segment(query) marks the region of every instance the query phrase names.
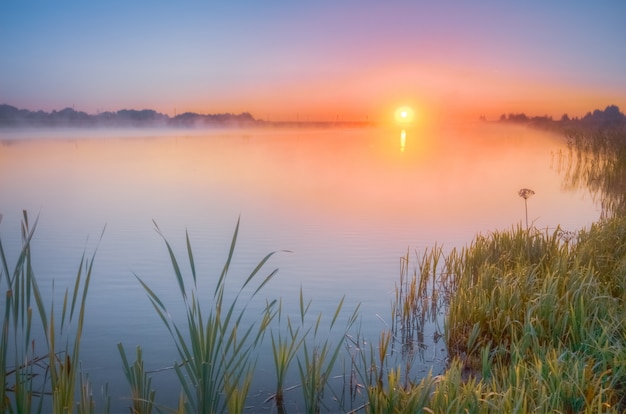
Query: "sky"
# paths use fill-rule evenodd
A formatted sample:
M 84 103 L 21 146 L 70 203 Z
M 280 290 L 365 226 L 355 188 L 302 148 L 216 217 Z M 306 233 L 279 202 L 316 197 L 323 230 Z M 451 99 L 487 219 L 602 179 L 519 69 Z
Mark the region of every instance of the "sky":
M 388 121 L 400 105 L 413 108 L 417 119 L 478 118 L 496 119 L 503 113 L 523 112 L 531 116 L 584 116 L 588 111 L 614 104 L 626 111 L 626 0 L 583 1 L 451 1 L 347 0 L 289 1 L 267 0 L 243 1 L 54 1 L 4 0 L 0 2 L 0 102 L 25 109 L 51 111 L 71 107 L 91 114 L 122 109 L 153 109 L 171 116 L 189 111 L 199 113 L 250 112 L 255 118 L 274 121 Z

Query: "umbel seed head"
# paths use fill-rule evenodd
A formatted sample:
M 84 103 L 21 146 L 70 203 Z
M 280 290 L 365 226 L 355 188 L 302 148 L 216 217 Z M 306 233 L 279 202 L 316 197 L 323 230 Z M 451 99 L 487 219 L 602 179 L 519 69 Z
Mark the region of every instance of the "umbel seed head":
M 522 188 L 518 193 L 520 197 L 524 198 L 525 200 L 535 194 L 536 193 L 532 190 L 527 188 Z

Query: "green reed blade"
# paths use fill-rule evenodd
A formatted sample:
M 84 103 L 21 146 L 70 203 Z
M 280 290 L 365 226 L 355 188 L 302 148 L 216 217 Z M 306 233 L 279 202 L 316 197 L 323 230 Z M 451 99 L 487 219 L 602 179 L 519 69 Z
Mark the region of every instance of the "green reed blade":
M 69 290 L 70 289 L 66 288 L 65 293 L 63 297 L 62 311 L 60 332 L 63 332 L 63 326 L 66 319 L 66 315 L 68 304 Z
M 337 306 L 335 311 L 330 325 L 330 330 L 333 327 L 341 310 L 345 299 L 345 294 L 341 299 L 338 305 Z
M 80 289 L 80 284 L 82 275 L 83 267 L 85 260 L 85 255 L 84 252 L 80 262 L 75 280 L 75 283 L 72 298 L 69 320 L 71 321 L 73 318 L 76 303 L 77 299 Z M 62 330 L 63 325 L 62 323 L 61 330 Z
M 157 309 L 161 309 L 161 310 L 165 311 L 165 307 L 161 300 L 158 297 L 152 290 L 138 275 L 134 274 L 135 278 L 139 281 L 142 286 L 147 293 L 151 301 L 155 301 L 153 303 L 157 305 Z
M 191 270 L 194 286 L 197 286 L 197 280 L 195 264 L 189 236 L 189 233 L 186 229 L 185 235 L 188 258 Z
M 234 232 L 232 238 L 227 258 L 224 265 L 216 286 L 214 297 L 219 297 L 220 304 L 223 296 L 224 282 L 230 266 L 235 249 L 240 223 L 240 217 L 239 217 L 236 224 Z

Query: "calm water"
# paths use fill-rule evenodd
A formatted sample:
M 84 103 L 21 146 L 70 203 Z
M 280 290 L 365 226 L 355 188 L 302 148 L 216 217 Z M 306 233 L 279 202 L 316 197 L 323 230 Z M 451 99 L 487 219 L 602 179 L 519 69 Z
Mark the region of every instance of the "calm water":
M 213 280 L 221 270 L 238 217 L 241 225 L 232 278 L 232 287 L 269 251 L 290 250 L 272 257 L 266 271 L 279 267 L 279 273 L 250 307 L 255 318 L 265 299 L 281 297 L 289 310 L 296 313 L 300 286 L 313 303 L 314 312 L 324 312 L 330 317 L 342 295 L 346 295 L 345 315 L 361 302 L 360 327 L 365 337 L 375 341 L 391 320 L 390 311 L 402 255 L 439 244 L 446 250 L 468 244 L 477 233 L 509 228 L 524 222 L 524 203 L 516 191 L 527 186 L 537 193 L 527 201 L 529 218 L 536 227 L 576 230 L 598 219 L 599 211 L 586 193 L 563 191 L 555 160 L 565 146 L 560 136 L 529 129 L 484 124 L 424 129 L 359 129 L 183 131 L 27 131 L 0 131 L 0 230 L 11 264 L 19 251 L 21 210 L 28 210 L 32 219 L 41 216 L 33 245 L 35 271 L 44 293 L 58 300 L 74 278 L 83 250 L 90 254 L 98 246 L 82 349 L 83 369 L 89 372 L 95 390 L 108 381 L 115 413 L 130 404 L 121 398 L 129 395 L 116 346 L 121 341 L 131 356 L 140 344 L 149 370 L 170 366 L 177 358 L 174 345 L 133 274 L 140 276 L 163 298 L 175 317 L 181 316 L 180 299 L 165 246 L 155 230 L 154 219 L 184 260 L 184 234 L 188 229 L 208 299 Z M 258 406 L 273 389 L 271 354 L 262 355 L 257 369 L 260 374 L 251 391 Z M 174 406 L 180 389 L 168 372 L 153 374 L 158 401 Z M 442 343 L 429 342 L 417 370 L 439 372 L 446 358 Z M 295 390 L 286 399 L 297 399 L 301 391 Z M 426 336 L 442 329 L 433 324 Z M 104 236 L 98 244 L 98 238 L 106 224 Z M 288 385 L 297 384 L 297 376 Z

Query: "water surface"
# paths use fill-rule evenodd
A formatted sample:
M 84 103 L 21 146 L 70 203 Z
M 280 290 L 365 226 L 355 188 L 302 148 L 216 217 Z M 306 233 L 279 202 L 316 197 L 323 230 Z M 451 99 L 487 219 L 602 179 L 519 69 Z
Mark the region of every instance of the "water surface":
M 155 230 L 154 220 L 184 260 L 184 230 L 188 229 L 208 299 L 211 285 L 221 270 L 237 220 L 242 218 L 232 277 L 234 286 L 269 251 L 290 250 L 272 257 L 267 272 L 278 266 L 280 272 L 251 307 L 255 318 L 265 299 L 282 297 L 286 308 L 296 312 L 300 287 L 312 301 L 315 312 L 331 313 L 342 296 L 346 295 L 346 315 L 361 302 L 361 332 L 375 342 L 390 320 L 390 306 L 400 270 L 400 257 L 439 244 L 446 250 L 468 244 L 476 234 L 525 224 L 524 201 L 516 193 L 525 186 L 537 193 L 528 200 L 528 220 L 537 228 L 577 230 L 599 218 L 599 210 L 584 190 L 565 190 L 554 163 L 566 146 L 559 135 L 525 128 L 474 123 L 426 129 L 361 128 L 232 130 L 140 130 L 2 131 L 0 149 L 0 230 L 9 258 L 16 258 L 20 243 L 19 222 L 23 208 L 40 220 L 33 244 L 34 264 L 43 292 L 58 299 L 75 276 L 82 252 L 98 249 L 88 304 L 87 325 L 82 346 L 83 369 L 88 371 L 96 389 L 108 381 L 114 409 L 127 407 L 127 389 L 115 344 L 122 341 L 131 355 L 140 344 L 149 370 L 171 365 L 177 358 L 174 345 L 134 275 L 141 277 L 166 301 L 174 316 L 182 316 L 178 293 L 166 248 Z M 442 343 L 429 342 L 423 357 L 421 370 L 441 370 L 446 357 Z M 157 400 L 174 406 L 179 388 L 168 375 L 156 374 Z M 274 385 L 258 378 L 251 392 L 261 402 Z M 271 355 L 263 355 L 257 370 L 266 378 L 271 377 Z M 441 330 L 442 326 L 431 326 L 428 335 Z M 97 242 L 106 224 L 105 236 Z

